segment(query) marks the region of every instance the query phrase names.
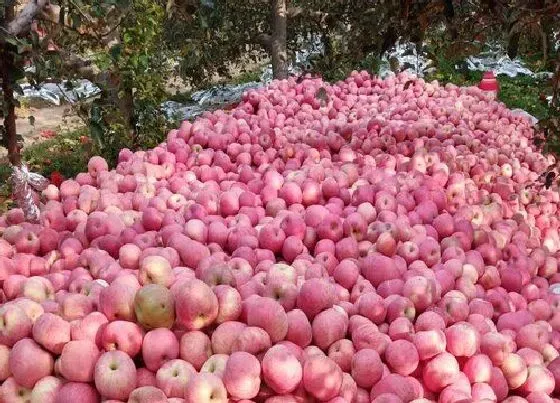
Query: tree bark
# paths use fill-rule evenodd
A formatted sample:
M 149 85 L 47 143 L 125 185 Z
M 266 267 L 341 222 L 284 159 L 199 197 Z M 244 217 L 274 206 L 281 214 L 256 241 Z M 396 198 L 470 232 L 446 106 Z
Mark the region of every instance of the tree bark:
M 284 79 L 288 77 L 287 36 L 287 17 L 286 0 L 271 0 L 272 8 L 272 23 L 271 52 L 273 75 L 274 79 Z
M 50 5 L 50 0 L 29 0 L 27 3 L 18 15 L 9 19 L 5 18 L 8 22 L 7 29 L 8 33 L 14 36 L 18 36 L 29 31 L 34 20 L 38 15 L 42 13 L 45 8 Z
M 10 162 L 14 165 L 18 165 L 21 161 L 20 151 L 17 140 L 15 104 L 12 73 L 14 70 L 14 57 L 13 53 L 9 51 L 7 44 L 3 44 L 0 49 L 0 73 L 2 82 L 3 100 L 3 104 L 5 111 L 5 115 L 3 120 L 4 132 L 4 143 L 8 151 L 8 155 Z M 14 5 L 5 7 L 5 21 L 10 23 L 14 18 Z
M 128 82 L 123 82 L 122 85 L 123 98 L 119 100 L 119 107 L 124 118 L 126 122 L 133 149 L 136 150 L 140 147 L 140 141 L 138 132 L 137 127 L 136 115 L 134 109 L 134 96 L 133 91 Z

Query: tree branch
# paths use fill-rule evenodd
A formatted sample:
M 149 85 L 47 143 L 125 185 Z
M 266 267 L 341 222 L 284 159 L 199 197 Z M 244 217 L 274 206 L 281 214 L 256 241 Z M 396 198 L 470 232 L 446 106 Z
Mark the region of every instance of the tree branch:
M 272 44 L 272 36 L 269 34 L 264 33 L 260 33 L 254 38 L 254 42 L 261 45 L 267 49 L 268 50 L 269 50 Z
M 19 36 L 28 32 L 31 28 L 32 23 L 37 16 L 42 13 L 44 9 L 50 5 L 50 0 L 29 0 L 28 2 L 18 15 L 8 24 L 7 31 L 10 34 L 14 36 Z

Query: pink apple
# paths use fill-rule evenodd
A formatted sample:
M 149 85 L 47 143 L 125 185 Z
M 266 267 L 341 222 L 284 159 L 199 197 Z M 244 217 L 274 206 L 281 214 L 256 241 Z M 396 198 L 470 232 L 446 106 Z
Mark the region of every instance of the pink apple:
M 223 376 L 229 355 L 223 354 L 215 354 L 211 356 L 206 361 L 201 368 L 200 373 L 208 372 L 217 376 L 221 379 Z
M 125 353 L 121 351 L 116 350 L 103 353 L 98 360 L 95 366 L 94 379 L 96 388 L 102 397 L 106 399 L 118 399 L 123 400 L 127 399 L 131 392 L 136 386 L 136 368 L 134 363 L 130 357 Z
M 181 359 L 191 364 L 198 372 L 202 366 L 212 354 L 212 346 L 210 338 L 204 333 L 200 331 L 193 331 L 185 333 L 181 338 L 180 343 L 180 355 Z
M 376 350 L 368 349 L 362 349 L 353 355 L 351 365 L 351 374 L 357 385 L 364 388 L 369 389 L 380 380 L 383 373 L 382 363 L 379 355 Z
M 196 371 L 190 363 L 180 359 L 175 359 L 166 362 L 159 368 L 156 374 L 156 379 L 157 387 L 164 391 L 165 395 L 170 398 L 175 397 L 183 397 L 185 393 L 185 389 L 191 379 L 196 373 Z
M 71 341 L 64 345 L 59 360 L 59 370 L 63 377 L 68 380 L 74 382 L 92 382 L 94 378 L 94 373 L 95 365 L 100 355 L 100 352 L 96 345 L 91 341 L 87 340 L 79 340 L 77 341 Z
M 219 285 L 213 288 L 214 293 L 217 297 L 218 301 L 218 315 L 216 318 L 216 323 L 220 324 L 229 321 L 233 321 L 237 320 L 241 313 L 242 307 L 241 302 L 242 304 L 241 296 L 235 288 L 227 285 Z
M 185 403 L 224 403 L 228 402 L 227 391 L 223 383 L 220 378 L 210 373 L 200 373 L 192 376 L 190 381 L 185 389 Z
M 247 324 L 250 326 L 255 326 L 263 328 L 269 335 L 272 342 L 275 343 L 282 340 L 286 337 L 288 330 L 288 319 L 284 308 L 276 301 L 270 298 L 262 297 L 257 297 L 254 299 L 245 301 L 246 316 Z
M 136 290 L 134 287 L 123 284 L 113 283 L 102 290 L 99 297 L 99 310 L 106 316 L 109 321 L 116 320 L 135 320 L 134 301 Z
M 434 357 L 424 365 L 422 379 L 428 390 L 435 392 L 440 392 L 442 389 L 451 384 L 457 379 L 460 370 L 459 365 L 454 356 L 447 352 L 442 352 Z
M 0 344 L 11 347 L 18 341 L 31 334 L 33 324 L 31 320 L 23 309 L 13 303 L 9 304 L 3 304 L 0 308 Z
M 385 358 L 388 365 L 394 372 L 404 376 L 409 375 L 415 371 L 419 363 L 419 354 L 414 344 L 406 340 L 396 340 L 389 344 L 385 352 Z
M 169 288 L 173 283 L 175 277 L 170 263 L 166 258 L 159 256 L 147 256 L 140 262 L 138 274 L 139 281 L 141 285 L 158 284 Z
M 14 344 L 9 356 L 9 369 L 13 377 L 18 384 L 31 390 L 40 379 L 50 375 L 53 370 L 54 362 L 52 356 L 31 339 L 23 339 Z
M 33 326 L 32 332 L 34 340 L 40 344 L 49 351 L 56 354 L 60 354 L 64 345 L 71 340 L 71 327 L 70 323 L 66 321 L 59 316 L 49 313 L 43 313 L 35 322 Z
M 177 292 L 175 296 L 176 315 L 178 324 L 189 330 L 197 330 L 209 325 L 217 318 L 219 306 L 218 299 L 210 287 L 200 280 L 193 279 L 184 284 Z
M 142 343 L 142 356 L 147 369 L 151 371 L 156 371 L 165 362 L 175 359 L 179 356 L 179 342 L 171 330 L 164 328 L 159 328 L 147 332 Z
M 121 351 L 127 354 L 132 358 L 136 356 L 141 350 L 143 339 L 143 331 L 137 324 L 125 321 L 114 321 L 109 323 L 101 329 L 101 336 L 99 345 L 106 351 L 111 351 L 116 350 Z
M 255 356 L 245 352 L 234 352 L 229 356 L 223 376 L 223 382 L 230 396 L 236 399 L 251 399 L 257 396 L 260 387 L 261 379 L 261 365 Z
M 144 386 L 135 389 L 131 392 L 128 399 L 128 403 L 167 403 L 168 399 L 162 390 L 152 386 Z
M 303 368 L 303 383 L 305 390 L 315 398 L 323 401 L 327 401 L 335 397 L 339 394 L 342 384 L 342 371 L 332 360 L 327 357 L 316 355 L 305 360 Z
M 63 383 L 61 380 L 53 376 L 48 376 L 41 379 L 36 383 L 31 392 L 30 403 L 54 403 L 60 389 Z

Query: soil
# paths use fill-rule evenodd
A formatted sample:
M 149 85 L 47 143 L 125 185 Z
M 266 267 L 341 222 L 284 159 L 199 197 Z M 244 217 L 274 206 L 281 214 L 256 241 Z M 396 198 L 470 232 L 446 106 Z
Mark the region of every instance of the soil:
M 75 130 L 84 126 L 83 122 L 78 116 L 73 113 L 71 108 L 67 105 L 59 106 L 50 105 L 46 107 L 26 107 L 16 110 L 17 116 L 16 126 L 18 131 L 24 138 L 24 148 L 35 143 L 47 139 L 41 133 L 46 130 L 51 130 L 57 133 Z M 5 148 L 0 148 L 0 163 L 6 159 L 7 154 Z M 34 116 L 34 125 L 31 125 L 30 116 Z

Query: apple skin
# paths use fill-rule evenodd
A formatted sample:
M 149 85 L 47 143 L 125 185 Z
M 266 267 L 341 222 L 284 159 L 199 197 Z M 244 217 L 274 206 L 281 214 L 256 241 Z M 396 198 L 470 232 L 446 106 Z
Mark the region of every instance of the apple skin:
M 263 353 L 269 349 L 272 345 L 270 337 L 266 331 L 259 327 L 251 326 L 247 326 L 237 335 L 231 346 L 231 352 L 243 351 L 257 356 L 259 353 Z
M 312 326 L 307 317 L 303 311 L 299 309 L 295 309 L 287 313 L 288 327 L 288 331 L 286 335 L 286 340 L 290 341 L 303 348 L 309 345 L 312 341 L 313 334 L 312 333 Z
M 60 389 L 63 383 L 61 380 L 53 376 L 48 376 L 41 379 L 37 382 L 32 390 L 30 402 L 33 403 L 39 403 L 43 402 L 48 403 L 54 403 Z
M 147 284 L 137 291 L 134 300 L 134 309 L 137 320 L 145 329 L 152 329 L 162 327 L 171 328 L 175 321 L 175 303 L 171 291 L 162 285 L 158 284 Z
M 180 355 L 181 359 L 186 361 L 192 365 L 196 371 L 200 371 L 202 366 L 212 354 L 212 343 L 208 335 L 200 331 L 193 331 L 185 333 L 181 338 L 180 343 Z
M 218 299 L 218 315 L 216 318 L 216 323 L 219 324 L 229 321 L 236 321 L 241 314 L 242 308 L 242 301 L 241 296 L 238 290 L 228 285 L 218 285 L 213 288 L 213 291 Z
M 137 290 L 134 287 L 123 284 L 113 283 L 102 290 L 99 297 L 99 311 L 103 313 L 109 321 L 117 320 L 122 320 L 135 321 L 134 298 Z
M 111 351 L 116 350 L 124 352 L 132 358 L 136 356 L 140 352 L 142 345 L 144 333 L 142 329 L 135 323 L 124 321 L 113 321 L 104 326 L 101 330 L 101 337 L 98 344 L 106 351 Z
M 221 354 L 227 354 L 229 355 L 232 351 L 233 345 L 237 339 L 238 335 L 248 326 L 242 322 L 232 321 L 230 322 L 225 322 L 219 325 L 212 334 L 211 338 L 212 350 L 214 353 Z
M 423 370 L 423 381 L 427 388 L 431 391 L 437 392 L 440 391 L 448 385 L 454 382 L 459 373 L 459 365 L 454 356 L 447 352 L 442 352 L 434 357 L 434 358 L 427 363 Z
M 370 349 L 362 349 L 355 353 L 351 362 L 351 374 L 357 385 L 360 387 L 368 389 L 379 381 L 381 378 L 383 371 L 381 360 L 377 351 Z
M 270 298 L 262 297 L 258 297 L 250 301 L 245 301 L 245 313 L 247 321 L 247 325 L 260 327 L 268 333 L 273 344 L 274 343 L 283 340 L 286 336 L 288 329 L 288 324 L 287 315 L 283 307 L 276 301 Z
M 118 350 L 103 353 L 99 358 L 95 366 L 94 379 L 96 388 L 102 397 L 106 399 L 118 399 L 123 400 L 127 399 L 130 393 L 136 386 L 136 368 L 131 358 L 125 353 Z
M 229 395 L 237 399 L 251 399 L 257 396 L 260 387 L 261 379 L 261 366 L 258 359 L 254 356 L 245 352 L 233 352 L 228 359 L 223 376 L 223 381 Z
M 310 320 L 324 309 L 329 308 L 334 304 L 334 286 L 323 279 L 310 279 L 304 283 L 299 293 L 297 301 L 297 307 L 303 311 Z
M 107 318 L 102 312 L 92 312 L 81 319 L 73 322 L 71 322 L 71 340 L 82 340 L 87 339 L 97 344 L 101 344 L 101 337 L 104 326 L 109 322 Z
M 342 371 L 332 360 L 327 357 L 316 355 L 304 360 L 303 371 L 303 383 L 305 390 L 317 399 L 325 401 L 329 400 L 337 396 L 340 391 L 342 384 Z M 324 382 L 329 379 L 328 383 Z
M 69 382 L 62 385 L 59 390 L 56 396 L 55 403 L 69 403 L 78 401 L 88 403 L 95 403 L 100 401 L 99 395 L 94 387 L 87 383 L 75 382 Z
M 176 359 L 165 362 L 158 370 L 156 374 L 156 381 L 157 387 L 163 391 L 167 397 L 180 397 L 184 396 L 185 390 L 190 380 L 196 373 L 196 371 L 190 363 L 180 359 Z
M 90 340 L 79 340 L 75 341 L 71 341 L 64 345 L 59 359 L 60 369 L 59 369 L 64 378 L 72 382 L 92 382 L 94 378 L 94 373 L 95 365 L 100 355 L 100 352 L 97 346 Z
M 71 324 L 60 317 L 60 316 L 49 313 L 43 313 L 35 322 L 33 326 L 32 332 L 34 340 L 40 344 L 49 351 L 55 354 L 60 354 L 64 345 L 71 340 Z
M 294 355 L 284 346 L 277 345 L 269 349 L 265 354 L 262 361 L 262 369 L 264 381 L 278 394 L 286 394 L 295 390 L 302 380 L 303 372 L 302 366 L 295 355 Z
M 31 334 L 33 323 L 22 308 L 14 304 L 5 304 L 0 307 L 0 317 L 2 320 L 3 325 L 0 329 L 0 344 L 11 347 L 18 341 L 26 337 Z
M 385 352 L 385 358 L 388 365 L 394 372 L 404 376 L 409 375 L 415 371 L 419 363 L 419 354 L 414 344 L 406 340 L 396 340 L 389 344 Z
M 222 380 L 223 376 L 229 355 L 225 354 L 213 354 L 201 367 L 200 373 L 206 372 L 211 373 L 217 376 Z
M 13 377 L 18 384 L 31 390 L 39 380 L 51 374 L 54 366 L 54 361 L 51 354 L 42 349 L 35 341 L 26 338 L 15 343 L 10 352 L 9 359 L 9 369 Z
M 142 356 L 147 369 L 154 372 L 158 370 L 164 362 L 175 359 L 179 356 L 180 345 L 172 331 L 165 328 L 159 328 L 147 332 L 143 339 L 142 348 Z
M 139 265 L 138 278 L 141 285 L 158 284 L 168 288 L 173 284 L 175 277 L 170 263 L 166 258 L 159 256 L 148 256 L 143 258 Z
M 218 377 L 210 373 L 200 373 L 193 376 L 185 389 L 185 403 L 224 403 L 228 402 L 227 391 L 221 379 Z
M 219 310 L 218 299 L 210 287 L 200 280 L 194 279 L 187 282 L 179 289 L 175 295 L 176 318 L 178 324 L 189 330 L 198 330 L 212 323 L 217 318 Z
M 168 399 L 162 390 L 152 386 L 143 386 L 135 389 L 130 393 L 128 401 L 130 403 L 152 403 L 150 402 L 159 403 L 167 403 Z
M 4 345 L 0 345 L 0 381 L 6 380 L 9 376 L 10 378 L 11 374 L 9 366 L 9 357 L 11 350 L 10 348 Z
M 348 326 L 348 318 L 345 312 L 335 308 L 328 308 L 314 317 L 312 325 L 313 340 L 316 346 L 324 350 L 326 350 L 335 342 L 344 338 L 347 332 Z

